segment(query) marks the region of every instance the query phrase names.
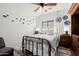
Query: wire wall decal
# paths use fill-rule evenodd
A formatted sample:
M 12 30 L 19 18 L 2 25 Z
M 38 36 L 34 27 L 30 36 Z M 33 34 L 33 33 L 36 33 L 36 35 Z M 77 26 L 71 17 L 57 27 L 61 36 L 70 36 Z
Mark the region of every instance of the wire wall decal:
M 58 17 L 56 18 L 56 22 L 59 23 L 63 21 L 64 21 L 64 25 L 70 25 L 71 21 L 70 23 L 70 20 L 68 20 L 68 15 L 64 15 L 63 17 Z
M 5 10 L 0 10 L 1 12 L 0 13 L 0 17 L 1 15 L 2 19 L 6 20 L 6 19 L 11 21 L 13 23 L 18 22 L 22 24 L 23 24 L 27 23 L 25 24 L 30 25 L 33 23 L 33 18 L 35 17 L 28 19 L 26 19 L 26 17 L 19 15 L 15 16 L 15 14 L 13 15 L 11 11 Z M 21 17 L 18 17 L 19 16 Z
M 21 23 L 22 24 L 28 23 L 27 24 L 27 25 L 31 25 L 32 24 L 32 20 L 31 19 L 27 19 L 20 17 L 22 18 L 16 18 L 11 20 L 12 22 L 16 22 L 17 21 Z

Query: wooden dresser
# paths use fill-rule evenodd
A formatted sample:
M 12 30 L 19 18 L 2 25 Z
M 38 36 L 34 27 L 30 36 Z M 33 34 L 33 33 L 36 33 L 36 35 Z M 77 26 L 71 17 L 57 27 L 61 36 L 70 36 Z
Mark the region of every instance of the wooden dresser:
M 60 34 L 60 39 L 59 46 L 66 47 L 67 48 L 71 48 L 71 44 L 72 40 L 71 42 L 71 36 L 68 34 L 62 34 L 61 36 Z

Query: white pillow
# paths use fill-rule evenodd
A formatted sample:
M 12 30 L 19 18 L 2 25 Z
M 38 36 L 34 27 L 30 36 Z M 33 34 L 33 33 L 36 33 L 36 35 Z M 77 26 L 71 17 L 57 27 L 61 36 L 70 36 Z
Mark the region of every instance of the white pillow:
M 48 29 L 41 29 L 41 34 L 46 34 L 47 30 Z
M 54 33 L 54 31 L 52 30 L 45 29 L 41 29 L 40 35 L 41 34 L 53 35 Z
M 53 35 L 54 34 L 53 30 L 49 30 L 45 33 L 48 35 Z

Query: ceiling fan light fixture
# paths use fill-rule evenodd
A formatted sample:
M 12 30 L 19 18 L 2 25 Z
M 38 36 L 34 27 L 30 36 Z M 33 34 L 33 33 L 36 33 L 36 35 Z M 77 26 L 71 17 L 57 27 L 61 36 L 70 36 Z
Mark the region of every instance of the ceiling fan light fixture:
M 44 11 L 47 12 L 47 10 Z
M 40 7 L 39 9 L 39 7 L 33 11 L 35 12 L 40 9 L 41 7 L 41 9 L 43 12 L 47 12 L 47 10 L 51 10 L 53 6 L 56 6 L 58 4 L 56 3 L 37 3 L 35 4 L 40 6 Z

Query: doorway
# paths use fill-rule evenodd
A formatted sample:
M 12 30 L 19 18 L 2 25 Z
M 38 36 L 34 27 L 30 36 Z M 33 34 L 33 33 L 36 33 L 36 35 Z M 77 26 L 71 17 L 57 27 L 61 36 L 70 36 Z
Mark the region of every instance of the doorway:
M 79 35 L 79 3 L 72 3 L 72 4 L 68 12 L 71 16 L 71 34 L 74 34 Z
M 74 34 L 79 35 L 79 13 L 75 13 L 75 14 L 71 16 L 71 20 L 72 18 L 71 23 L 72 27 L 71 25 L 71 30 L 72 34 Z

